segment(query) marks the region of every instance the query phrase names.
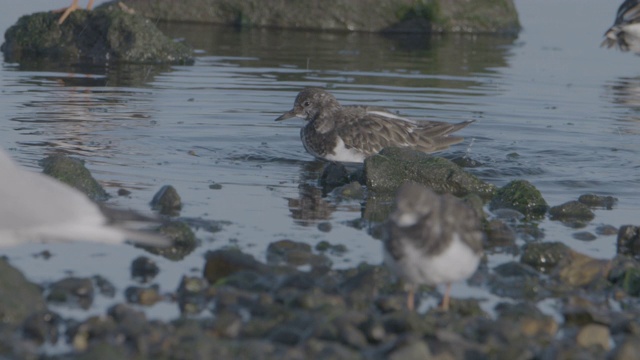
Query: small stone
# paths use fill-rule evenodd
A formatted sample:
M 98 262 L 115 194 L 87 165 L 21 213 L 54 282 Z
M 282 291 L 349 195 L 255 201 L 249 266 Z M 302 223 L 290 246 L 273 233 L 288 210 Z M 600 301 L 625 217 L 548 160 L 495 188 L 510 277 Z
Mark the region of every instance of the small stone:
M 327 233 L 331 231 L 332 229 L 332 224 L 329 222 L 322 222 L 318 224 L 317 227 L 319 231 Z
M 150 306 L 162 300 L 162 297 L 159 292 L 159 287 L 157 284 L 146 288 L 144 287 L 128 287 L 125 291 L 125 297 L 129 303 L 133 303 L 145 306 Z
M 490 210 L 505 208 L 512 209 L 524 214 L 527 219 L 538 219 L 543 217 L 549 207 L 538 189 L 526 180 L 514 180 L 509 183 L 498 190 L 492 199 L 489 205 Z
M 181 199 L 176 190 L 173 186 L 169 185 L 165 185 L 155 194 L 151 202 L 151 205 L 154 210 L 158 210 L 161 214 L 166 215 L 175 216 L 179 214 L 179 211 L 182 207 Z
M 209 185 L 209 189 L 215 190 L 219 190 L 222 189 L 222 185 L 217 183 L 214 183 Z
M 585 241 L 592 241 L 597 239 L 597 236 L 587 231 L 583 231 L 581 232 L 577 232 L 573 234 L 572 235 L 573 238 L 578 240 Z
M 565 225 L 576 228 L 583 227 L 595 217 L 595 215 L 589 208 L 589 207 L 578 201 L 570 201 L 563 204 L 550 208 L 549 213 L 552 220 L 558 220 L 564 223 Z
M 214 284 L 218 281 L 235 273 L 246 270 L 261 273 L 267 272 L 268 269 L 266 265 L 259 262 L 251 255 L 245 254 L 236 249 L 218 249 L 220 250 L 210 251 L 205 255 L 206 261 L 203 276 L 208 280 L 210 284 Z
M 624 225 L 620 227 L 618 232 L 617 243 L 617 253 L 619 254 L 630 255 L 636 257 L 640 256 L 640 227 L 631 225 Z
M 567 258 L 570 254 L 571 249 L 564 244 L 559 242 L 548 242 L 546 243 L 531 243 L 526 245 L 520 260 L 523 263 L 531 266 L 539 271 L 546 272 L 556 267 L 562 260 Z
M 144 283 L 154 278 L 160 271 L 158 265 L 151 259 L 145 256 L 140 256 L 133 260 L 131 267 L 131 277 L 140 281 Z
M 599 225 L 595 230 L 597 235 L 608 236 L 615 235 L 618 233 L 618 229 L 615 227 L 616 226 L 603 224 L 604 225 Z
M 79 190 L 95 201 L 102 201 L 107 200 L 109 196 L 102 186 L 95 180 L 89 171 L 85 166 L 82 160 L 62 155 L 52 155 L 40 161 L 44 173 Z
M 118 188 L 117 195 L 120 196 L 129 196 L 131 193 L 131 191 L 121 188 L 119 190 Z
M 68 305 L 78 305 L 83 309 L 87 309 L 92 305 L 94 294 L 93 281 L 89 278 L 85 278 L 69 277 L 51 284 L 50 291 L 47 297 L 47 301 L 59 303 L 64 303 Z
M 576 341 L 578 345 L 584 347 L 599 346 L 605 350 L 609 350 L 611 341 L 610 336 L 610 331 L 608 327 L 603 325 L 597 324 L 590 324 L 582 327 L 578 332 L 576 337 Z
M 610 196 L 600 196 L 593 194 L 586 194 L 579 196 L 578 201 L 590 207 L 599 207 L 611 210 L 616 203 L 617 203 L 618 199 L 614 197 Z

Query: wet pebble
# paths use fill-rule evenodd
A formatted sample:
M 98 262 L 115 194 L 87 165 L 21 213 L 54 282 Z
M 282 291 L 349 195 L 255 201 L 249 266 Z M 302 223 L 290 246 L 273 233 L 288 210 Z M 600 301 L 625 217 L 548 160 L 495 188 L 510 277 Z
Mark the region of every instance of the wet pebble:
M 159 292 L 159 286 L 156 284 L 148 287 L 144 287 L 132 286 L 125 289 L 125 297 L 129 303 L 133 303 L 145 306 L 150 306 L 162 300 L 162 296 Z
M 181 199 L 176 190 L 173 186 L 169 185 L 165 185 L 155 194 L 151 202 L 152 209 L 159 211 L 162 215 L 177 216 L 182 207 Z
M 596 227 L 595 232 L 596 230 L 596 234 L 604 236 L 609 236 L 618 234 L 618 230 L 615 226 L 611 225 L 604 224 Z
M 590 232 L 586 231 L 580 231 L 582 232 L 577 232 L 572 234 L 572 237 L 575 239 L 583 241 L 592 241 L 597 239 L 597 236 Z
M 595 216 L 588 206 L 578 201 L 570 201 L 551 208 L 550 207 L 549 212 L 551 219 L 560 221 L 566 225 L 575 228 L 585 227 Z
M 504 208 L 515 210 L 523 214 L 526 219 L 538 219 L 543 217 L 549 207 L 538 189 L 526 180 L 514 180 L 509 183 L 498 190 L 495 195 L 491 200 L 489 207 L 491 211 Z
M 640 256 L 640 227 L 631 225 L 622 225 L 619 229 L 617 240 L 617 253 L 619 254 L 630 255 L 636 257 Z
M 617 203 L 618 199 L 614 197 L 610 196 L 601 196 L 593 194 L 584 194 L 579 196 L 578 201 L 590 207 L 599 207 L 607 209 L 612 209 L 615 204 Z
M 58 303 L 63 303 L 69 306 L 78 306 L 84 309 L 88 309 L 91 305 L 93 303 L 94 293 L 93 281 L 89 278 L 68 277 L 54 283 L 50 286 L 49 293 L 47 296 L 47 301 Z
M 132 261 L 130 270 L 132 278 L 141 282 L 145 283 L 151 280 L 158 274 L 160 270 L 156 262 L 149 258 L 145 256 L 140 256 Z

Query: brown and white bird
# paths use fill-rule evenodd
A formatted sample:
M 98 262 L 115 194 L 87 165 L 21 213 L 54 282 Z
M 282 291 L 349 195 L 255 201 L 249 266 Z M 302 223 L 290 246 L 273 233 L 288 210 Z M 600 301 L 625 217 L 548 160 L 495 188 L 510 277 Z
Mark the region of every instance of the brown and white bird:
M 305 149 L 317 158 L 333 161 L 362 163 L 366 157 L 377 153 L 385 147 L 406 147 L 429 153 L 445 149 L 464 140 L 460 137 L 450 136 L 450 134 L 471 124 L 474 120 L 453 124 L 438 121 L 414 120 L 404 118 L 391 113 L 382 107 L 352 105 L 343 107 L 333 95 L 321 88 L 305 88 L 296 97 L 293 108 L 276 119 L 278 121 L 296 117 L 304 119 L 308 122 L 301 130 L 300 135 Z
M 600 46 L 609 48 L 616 47 L 622 51 L 631 51 L 640 55 L 640 2 L 637 0 L 627 0 L 622 3 L 618 9 L 614 25 L 605 32 L 605 39 Z
M 480 222 L 476 213 L 459 199 L 449 194 L 439 195 L 420 184 L 407 182 L 399 189 L 395 202 L 395 209 L 389 217 L 387 236 L 384 242 L 384 262 L 408 287 L 407 306 L 409 310 L 414 310 L 414 292 L 418 285 L 436 286 L 443 283 L 447 286 L 441 306 L 444 311 L 449 309 L 451 282 L 467 279 L 476 271 L 483 253 L 482 243 L 484 235 L 480 228 Z

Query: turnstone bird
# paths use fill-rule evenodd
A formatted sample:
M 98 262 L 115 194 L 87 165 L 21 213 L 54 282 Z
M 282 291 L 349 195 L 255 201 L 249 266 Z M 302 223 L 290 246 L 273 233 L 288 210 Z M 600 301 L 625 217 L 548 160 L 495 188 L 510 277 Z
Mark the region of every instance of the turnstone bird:
M 131 228 L 132 225 L 140 225 L 139 217 L 129 217 L 127 212 L 110 209 L 104 211 L 79 191 L 43 174 L 25 170 L 18 166 L 0 148 L 0 212 L 0 248 L 19 245 L 26 242 L 38 242 L 42 243 L 55 242 L 80 241 L 108 243 L 119 243 L 130 241 L 152 246 L 168 246 L 171 242 L 158 234 L 146 232 Z M 136 223 L 125 221 L 133 219 Z
M 408 147 L 425 152 L 433 152 L 445 149 L 451 145 L 461 142 L 463 138 L 448 135 L 467 126 L 475 120 L 453 124 L 435 121 L 416 121 L 397 116 L 380 107 L 354 105 L 342 107 L 333 95 L 320 88 L 305 88 L 296 97 L 293 109 L 275 119 L 279 121 L 295 117 L 306 119 L 307 123 L 301 130 L 301 139 L 306 150 L 315 157 L 331 161 L 362 163 L 366 157 L 377 153 L 385 147 Z
M 610 48 L 616 46 L 622 51 L 631 51 L 640 55 L 640 4 L 638 0 L 627 0 L 622 3 L 618 9 L 614 25 L 606 31 L 604 40 L 601 45 Z
M 445 283 L 447 286 L 441 306 L 443 310 L 448 310 L 450 287 L 452 282 L 468 278 L 477 270 L 483 251 L 482 244 L 483 234 L 480 229 L 480 222 L 474 211 L 457 198 L 449 194 L 439 195 L 417 183 L 407 182 L 398 191 L 395 203 L 396 208 L 391 214 L 388 221 L 388 233 L 384 243 L 384 262 L 394 274 L 404 281 L 408 288 L 407 308 L 414 310 L 414 292 L 417 285 L 423 284 L 433 286 Z

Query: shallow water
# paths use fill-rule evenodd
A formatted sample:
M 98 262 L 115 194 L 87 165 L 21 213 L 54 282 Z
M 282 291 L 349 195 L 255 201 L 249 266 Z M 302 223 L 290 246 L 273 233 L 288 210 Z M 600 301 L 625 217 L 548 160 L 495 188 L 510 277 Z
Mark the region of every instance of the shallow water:
M 23 165 L 38 171 L 37 160 L 58 151 L 85 159 L 90 170 L 113 196 L 109 203 L 148 212 L 148 202 L 162 185 L 173 184 L 183 199 L 181 216 L 226 222 L 221 232 L 198 231 L 202 246 L 179 262 L 156 258 L 162 273 L 155 279 L 164 293 L 176 289 L 182 274 L 201 274 L 206 251 L 231 244 L 262 259 L 268 243 L 285 238 L 315 244 L 323 240 L 348 246 L 347 254 L 331 257 L 336 267 L 353 266 L 360 262 L 381 263 L 380 243 L 353 223 L 362 217 L 359 201 L 336 203 L 331 196 L 323 198 L 316 184 L 323 165 L 305 152 L 298 136 L 301 119 L 278 123 L 272 120 L 292 106 L 296 93 L 305 86 L 326 86 L 345 104 L 364 103 L 385 106 L 408 117 L 451 121 L 478 120 L 460 133 L 467 139 L 441 155 L 448 156 L 465 154 L 485 165 L 468 170 L 499 186 L 515 179 L 526 179 L 538 187 L 550 205 L 557 205 L 589 192 L 620 198 L 614 210 L 596 210 L 596 219 L 583 230 L 593 231 L 599 224 L 639 224 L 640 74 L 638 57 L 598 48 L 603 32 L 611 25 L 618 3 L 589 0 L 539 0 L 516 2 L 524 29 L 517 38 L 482 36 L 386 36 L 370 34 L 315 33 L 257 29 L 240 30 L 202 25 L 160 25 L 165 32 L 190 44 L 199 51 L 195 66 L 154 67 L 88 68 L 47 64 L 4 64 L 0 70 L 0 144 Z M 119 295 L 114 299 L 99 297 L 88 313 L 104 313 L 104 307 L 122 300 L 123 289 L 136 283 L 128 277 L 131 260 L 147 253 L 130 246 L 104 246 L 84 244 L 28 245 L 5 251 L 11 262 L 38 283 L 57 281 L 67 273 L 83 276 L 101 274 L 116 285 Z M 604 259 L 615 255 L 615 236 L 601 236 L 588 243 L 571 237 L 575 230 L 556 222 L 542 221 L 546 241 L 563 241 L 577 250 Z M 21 15 L 52 5 L 39 0 L 1 15 L 0 29 L 6 29 Z M 453 296 L 472 296 L 496 299 L 484 289 L 457 283 Z M 148 310 L 150 316 L 170 319 L 178 315 L 177 306 L 164 302 Z M 489 268 L 511 259 L 514 255 L 488 254 Z M 85 316 L 85 310 L 56 309 L 64 314 Z M 114 196 L 120 187 L 132 191 L 129 197 Z M 330 222 L 331 232 L 319 231 L 318 223 Z M 54 255 L 48 259 L 32 255 L 45 250 Z M 223 185 L 219 191 L 208 188 L 214 182 Z M 301 201 L 311 205 L 300 211 Z

